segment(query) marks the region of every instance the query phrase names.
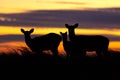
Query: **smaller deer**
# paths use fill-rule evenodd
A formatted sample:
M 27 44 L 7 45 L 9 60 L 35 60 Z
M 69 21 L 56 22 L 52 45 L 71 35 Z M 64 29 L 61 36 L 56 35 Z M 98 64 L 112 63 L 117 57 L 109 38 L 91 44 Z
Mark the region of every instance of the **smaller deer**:
M 76 47 L 75 47 L 73 42 L 72 41 L 68 41 L 67 38 L 67 32 L 64 33 L 60 32 L 61 35 L 63 40 L 63 45 L 65 52 L 66 50 L 67 57 L 66 58 L 69 65 L 69 63 L 72 64 L 76 64 L 77 61 L 78 63 L 80 59 L 79 59 L 81 56 L 81 54 L 76 54 Z
M 39 53 L 37 52 L 42 52 L 44 50 L 51 50 L 54 56 L 55 54 L 57 57 L 58 53 L 58 47 L 62 39 L 60 35 L 54 33 L 50 33 L 42 36 L 36 37 L 32 39 L 30 35 L 32 35 L 30 34 L 34 32 L 34 29 L 28 30 L 30 31 L 26 31 L 23 29 L 21 29 L 21 32 L 24 33 L 25 41 L 26 45 L 34 52 Z
M 63 46 L 65 51 L 67 55 L 67 60 L 70 56 L 72 51 L 71 50 L 71 42 L 67 40 L 67 32 L 64 33 L 60 32 L 61 35 L 63 40 Z

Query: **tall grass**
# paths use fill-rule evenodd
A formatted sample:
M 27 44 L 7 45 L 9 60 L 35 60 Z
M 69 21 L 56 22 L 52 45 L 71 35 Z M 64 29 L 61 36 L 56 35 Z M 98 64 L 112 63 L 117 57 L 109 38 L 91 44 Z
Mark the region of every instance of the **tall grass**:
M 70 63 L 69 63 L 69 59 L 68 61 L 65 57 L 59 56 L 56 57 L 50 54 L 45 54 L 44 52 L 42 53 L 33 53 L 32 51 L 25 47 L 22 47 L 16 50 L 14 48 L 13 51 L 6 54 L 6 53 L 1 52 L 0 55 L 0 64 L 68 64 L 72 64 Z M 85 65 L 89 66 L 87 65 L 103 64 L 101 65 L 105 64 L 109 64 L 111 65 L 115 64 L 119 65 L 120 63 L 120 52 L 118 51 L 109 50 L 108 52 L 111 56 L 106 58 L 98 59 L 97 56 L 91 57 L 92 56 L 87 56 L 83 58 L 80 58 L 76 59 L 76 62 L 71 63 L 73 64 Z

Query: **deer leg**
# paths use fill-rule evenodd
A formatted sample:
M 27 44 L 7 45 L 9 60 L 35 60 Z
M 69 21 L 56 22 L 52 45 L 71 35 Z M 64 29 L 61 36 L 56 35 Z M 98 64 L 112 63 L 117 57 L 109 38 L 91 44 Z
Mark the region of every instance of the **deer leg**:
M 110 52 L 109 54 L 108 49 L 104 50 L 103 51 L 104 58 L 105 56 L 106 58 L 110 57 Z
M 53 55 L 54 56 L 58 56 L 58 51 L 59 50 L 55 49 L 50 50 L 52 51 Z
M 102 58 L 102 52 L 99 50 L 97 50 L 96 53 L 98 58 Z

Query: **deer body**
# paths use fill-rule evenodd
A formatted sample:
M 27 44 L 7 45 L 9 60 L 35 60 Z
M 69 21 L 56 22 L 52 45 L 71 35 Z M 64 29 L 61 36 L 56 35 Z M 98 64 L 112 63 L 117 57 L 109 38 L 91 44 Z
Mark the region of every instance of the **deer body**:
M 44 50 L 51 50 L 55 56 L 56 55 L 58 54 L 58 47 L 61 40 L 61 36 L 57 34 L 53 33 L 50 33 L 42 36 L 36 37 L 32 39 L 30 35 L 34 30 L 34 29 L 29 30 L 31 31 L 24 31 L 24 29 L 21 29 L 21 32 L 23 32 L 25 37 L 25 41 L 28 47 L 34 52 L 42 52 Z
M 106 37 L 103 36 L 100 36 L 100 35 L 95 35 L 95 36 L 80 35 L 75 37 L 75 40 L 73 40 L 73 42 L 74 44 L 73 44 L 74 46 L 79 46 L 82 49 L 86 51 L 96 51 L 97 50 L 97 51 L 105 50 L 106 49 L 107 50 L 108 49 L 109 40 Z M 77 43 L 78 43 L 78 44 Z M 80 46 L 79 45 L 80 45 Z
M 99 56 L 103 55 L 101 53 L 107 54 L 109 42 L 109 39 L 104 36 L 98 35 L 77 35 L 79 36 L 75 35 L 75 31 L 74 31 L 76 27 L 77 29 L 78 25 L 79 24 L 71 25 L 65 24 L 65 25 L 68 29 L 70 41 L 72 42 L 73 49 L 75 52 L 79 52 L 81 50 L 82 51 L 86 51 L 84 52 L 89 51 L 96 51 L 97 55 Z

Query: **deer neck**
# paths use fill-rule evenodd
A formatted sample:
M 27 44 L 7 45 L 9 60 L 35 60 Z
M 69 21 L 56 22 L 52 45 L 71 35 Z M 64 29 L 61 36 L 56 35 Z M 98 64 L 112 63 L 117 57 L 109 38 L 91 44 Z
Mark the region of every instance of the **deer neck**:
M 31 39 L 30 34 L 29 36 L 25 36 L 25 41 L 28 46 L 32 45 L 31 44 Z
M 71 40 L 69 41 L 74 40 L 75 36 L 75 30 L 74 29 L 70 29 L 68 30 L 69 34 L 69 38 Z
M 67 38 L 65 38 L 67 37 L 63 38 L 63 43 L 66 43 L 67 42 Z

